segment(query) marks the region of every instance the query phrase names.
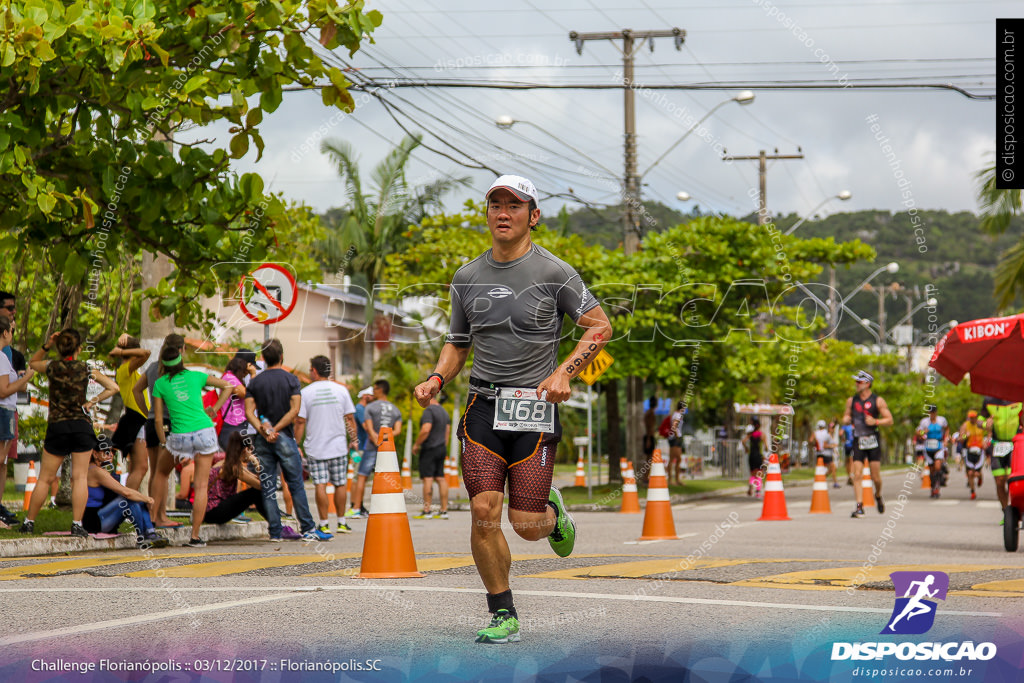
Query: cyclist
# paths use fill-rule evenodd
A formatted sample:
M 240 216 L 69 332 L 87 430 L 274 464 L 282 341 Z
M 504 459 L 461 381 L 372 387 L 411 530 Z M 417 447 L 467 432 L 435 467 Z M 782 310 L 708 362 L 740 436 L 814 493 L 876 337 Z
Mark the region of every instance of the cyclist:
M 939 488 L 945 485 L 945 477 L 946 471 L 943 467 L 946 451 L 946 446 L 950 440 L 948 422 L 944 417 L 938 415 L 938 409 L 936 405 L 929 405 L 928 410 L 928 417 L 922 418 L 917 430 L 924 435 L 925 459 L 931 470 L 931 481 L 932 487 L 931 498 L 940 498 Z
M 1007 478 L 1010 472 L 1014 436 L 1021 431 L 1021 415 L 1024 405 L 1020 402 L 1011 402 L 987 396 L 983 401 L 981 414 L 988 419 L 987 428 L 992 447 L 991 466 L 999 502 L 1004 512 L 1008 502 L 1008 491 Z M 999 524 L 1005 523 L 1002 516 Z
M 961 426 L 959 430 L 959 440 L 963 447 L 965 454 L 964 463 L 972 500 L 976 499 L 976 486 L 982 485 L 982 470 L 985 460 L 985 449 L 987 445 L 987 430 L 979 420 L 977 411 L 971 410 L 967 414 L 967 419 Z

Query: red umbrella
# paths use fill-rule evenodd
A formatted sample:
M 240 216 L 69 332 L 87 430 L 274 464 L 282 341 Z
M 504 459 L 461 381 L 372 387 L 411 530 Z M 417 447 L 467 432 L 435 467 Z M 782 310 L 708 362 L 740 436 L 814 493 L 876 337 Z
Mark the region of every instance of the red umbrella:
M 1024 400 L 1024 313 L 1015 316 L 982 319 L 961 323 L 951 330 L 938 344 L 928 364 L 956 385 L 969 373 L 972 392 L 1013 401 Z

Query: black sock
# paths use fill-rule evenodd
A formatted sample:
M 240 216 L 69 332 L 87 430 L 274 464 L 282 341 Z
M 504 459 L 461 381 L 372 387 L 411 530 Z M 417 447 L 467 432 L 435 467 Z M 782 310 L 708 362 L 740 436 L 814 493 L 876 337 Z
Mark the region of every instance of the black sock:
M 507 610 L 513 617 L 518 618 L 517 613 L 513 604 L 513 599 L 511 590 L 510 589 L 498 594 L 487 594 L 488 611 L 493 614 L 502 609 Z

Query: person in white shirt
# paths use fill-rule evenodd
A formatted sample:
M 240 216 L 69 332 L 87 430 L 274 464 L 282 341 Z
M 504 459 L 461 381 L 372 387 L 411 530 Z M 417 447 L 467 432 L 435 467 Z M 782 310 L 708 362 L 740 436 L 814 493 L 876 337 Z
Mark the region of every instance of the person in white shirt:
M 816 428 L 811 437 L 808 441 L 814 453 L 814 458 L 821 457 L 827 469 L 826 477 L 831 476 L 834 488 L 840 488 L 836 478 L 836 472 L 835 455 L 836 443 L 831 433 L 825 420 L 818 420 Z
M 337 532 L 349 534 L 352 530 L 341 518 L 346 502 L 346 469 L 349 449 L 358 448 L 357 431 L 354 417 L 355 408 L 348 390 L 330 380 L 331 364 L 327 357 L 321 355 L 310 359 L 311 383 L 301 390 L 301 404 L 295 424 L 296 443 L 302 443 L 305 436 L 304 448 L 315 489 L 315 498 L 320 521 L 319 531 L 329 533 L 329 508 L 327 484 L 335 486 L 334 503 L 339 515 Z

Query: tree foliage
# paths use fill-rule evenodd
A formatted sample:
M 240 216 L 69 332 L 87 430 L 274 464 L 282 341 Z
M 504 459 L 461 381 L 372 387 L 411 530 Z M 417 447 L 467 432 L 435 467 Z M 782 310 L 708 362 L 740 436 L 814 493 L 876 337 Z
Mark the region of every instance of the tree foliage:
M 26 0 L 0 10 L 0 81 L 9 85 L 0 97 L 0 199 L 5 207 L 0 224 L 8 233 L 0 242 L 0 250 L 24 259 L 35 246 L 45 246 L 50 263 L 69 286 L 81 289 L 94 260 L 114 265 L 123 253 L 166 253 L 177 268 L 172 282 L 152 293 L 162 297 L 160 312 L 174 312 L 184 324 L 200 318 L 199 298 L 216 292 L 217 282 L 192 276 L 219 262 L 262 261 L 274 240 L 270 229 L 282 219 L 287 206 L 277 197 L 266 196 L 258 174 L 233 175 L 228 164 L 255 148 L 258 157 L 265 146 L 258 130 L 265 114 L 278 109 L 284 85 L 323 83 L 323 104 L 349 111 L 353 105 L 344 74 L 322 62 L 307 42 L 316 39 L 329 50 L 342 45 L 353 53 L 381 21 L 379 12 L 364 12 L 361 0 L 343 7 L 334 0 L 235 1 L 147 0 Z M 185 125 L 207 126 L 217 122 L 230 122 L 230 141 L 203 140 L 187 144 L 172 138 Z

